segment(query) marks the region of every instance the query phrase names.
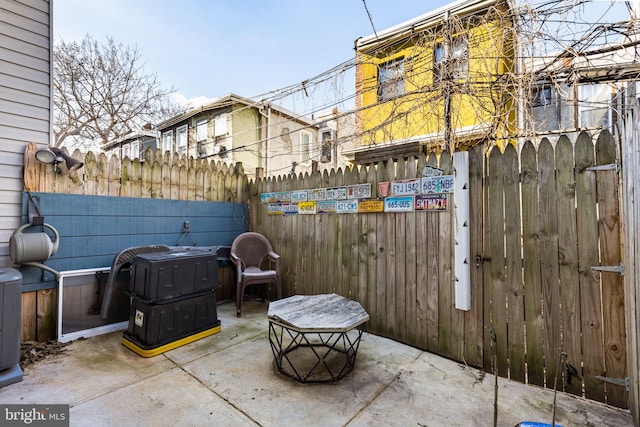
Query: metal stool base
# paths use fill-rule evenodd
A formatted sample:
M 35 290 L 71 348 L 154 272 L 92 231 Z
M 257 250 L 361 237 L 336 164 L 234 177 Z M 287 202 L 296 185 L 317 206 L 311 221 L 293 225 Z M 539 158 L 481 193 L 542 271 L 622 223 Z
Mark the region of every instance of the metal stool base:
M 300 332 L 269 321 L 269 339 L 277 370 L 281 373 L 302 383 L 317 383 L 336 382 L 345 376 L 354 369 L 357 353 L 363 330 L 363 325 L 348 331 L 340 332 Z

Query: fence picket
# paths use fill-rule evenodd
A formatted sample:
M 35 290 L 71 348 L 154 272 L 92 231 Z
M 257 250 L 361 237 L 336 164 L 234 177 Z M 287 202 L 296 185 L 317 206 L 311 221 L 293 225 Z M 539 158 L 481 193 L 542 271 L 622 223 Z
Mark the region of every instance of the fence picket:
M 154 198 L 154 194 L 152 190 L 152 164 L 145 161 L 141 166 L 141 197 L 146 198 Z
M 579 366 L 578 362 L 581 358 L 581 343 L 579 301 L 580 303 L 576 225 L 576 211 L 574 167 L 574 156 L 572 142 L 563 134 L 556 143 L 556 162 L 559 166 L 556 171 L 558 195 L 559 272 L 559 280 L 562 322 L 562 350 L 567 354 L 566 361 L 574 366 Z M 569 383 L 565 381 L 564 390 L 573 394 L 582 395 L 582 384 L 577 378 Z
M 521 151 L 521 177 L 522 207 L 523 277 L 525 293 L 524 308 L 526 339 L 526 348 L 527 376 L 530 383 L 543 387 L 545 382 L 544 369 L 544 349 L 542 301 L 541 254 L 541 238 L 539 208 L 538 177 L 538 165 L 536 149 L 531 141 L 527 141 Z
M 408 236 L 407 229 L 407 218 L 412 214 L 401 214 L 397 213 L 393 215 L 394 219 L 393 228 L 388 231 L 388 235 L 393 249 L 394 259 L 393 264 L 394 272 L 393 279 L 394 289 L 393 293 L 394 305 L 390 305 L 389 309 L 393 314 L 393 321 L 395 324 L 395 334 L 402 342 L 407 342 L 406 331 L 407 326 L 405 317 L 406 313 L 406 294 L 407 288 L 406 245 Z M 407 161 L 404 159 L 399 159 L 396 164 L 396 180 L 403 180 L 408 178 L 407 167 Z
M 425 262 L 429 279 L 427 287 L 427 294 L 428 298 L 426 302 L 427 316 L 427 323 L 426 327 L 427 333 L 427 350 L 437 353 L 439 349 L 439 292 L 441 288 L 438 278 L 438 260 L 440 255 L 439 238 L 439 230 L 441 214 L 437 212 L 433 212 L 428 215 L 426 227 L 427 227 L 427 239 L 425 243 L 427 246 L 427 258 Z M 438 163 L 436 155 L 431 153 L 427 162 L 428 166 L 437 167 Z
M 578 137 L 575 144 L 576 180 L 576 197 L 580 202 L 580 207 L 577 211 L 577 238 L 579 243 L 578 250 L 581 330 L 583 351 L 582 356 L 582 373 L 586 397 L 596 400 L 604 401 L 605 397 L 604 383 L 594 377 L 601 374 L 604 366 L 604 354 L 601 343 L 603 342 L 602 318 L 599 273 L 590 268 L 599 264 L 598 241 L 598 231 L 596 187 L 596 172 L 586 169 L 595 165 L 594 147 L 591 137 L 585 133 L 581 133 Z M 579 361 L 573 355 L 574 367 Z
M 558 241 L 557 198 L 557 188 L 555 178 L 556 165 L 553 147 L 548 139 L 543 139 L 538 150 L 539 183 L 541 231 L 541 269 L 544 322 L 544 337 L 545 369 L 547 381 L 553 381 L 555 377 L 560 355 L 561 343 L 561 327 L 559 290 Z
M 523 310 L 524 312 L 524 289 L 522 281 L 521 231 L 521 210 L 519 168 L 518 154 L 513 146 L 507 146 L 503 155 L 504 165 L 504 200 L 505 222 L 505 253 L 506 257 L 505 264 L 507 299 L 508 328 L 507 335 L 510 378 L 521 382 L 525 381 L 525 332 Z
M 614 272 L 601 272 L 601 284 L 603 315 L 605 369 L 606 377 L 617 379 L 626 378 L 626 342 L 624 306 L 624 288 L 621 274 Z M 616 168 L 597 172 L 597 196 L 599 213 L 600 261 L 602 266 L 616 266 L 622 263 L 620 239 L 620 215 L 618 201 L 618 173 Z M 603 131 L 599 136 L 596 143 L 596 165 L 616 165 L 616 148 L 614 139 L 609 132 Z M 605 383 L 606 401 L 614 406 L 623 407 L 627 404 L 628 394 L 625 387 L 610 383 Z
M 426 214 L 426 212 L 412 212 L 405 216 L 405 229 L 404 250 L 405 254 L 402 258 L 405 269 L 405 281 L 404 307 L 400 307 L 404 315 L 404 324 L 406 342 L 412 345 L 416 346 L 418 341 L 417 330 L 417 267 L 416 263 L 417 255 L 417 247 L 423 243 L 417 239 L 418 219 Z M 407 163 L 406 174 L 407 179 L 415 178 L 419 176 L 417 166 L 417 158 L 410 158 Z
M 471 268 L 471 309 L 464 314 L 464 328 L 465 332 L 464 347 L 464 359 L 470 364 L 476 366 L 482 366 L 484 328 L 483 321 L 483 307 L 484 295 L 483 276 L 484 266 L 482 260 L 483 253 L 482 242 L 483 200 L 484 152 L 485 148 L 481 145 L 469 149 L 469 185 L 470 208 L 470 260 L 473 264 Z
M 489 308 L 489 318 L 486 324 L 494 334 L 489 334 L 488 339 L 485 343 L 485 349 L 495 349 L 491 352 L 485 351 L 485 363 L 489 362 L 488 366 L 491 366 L 491 361 L 494 355 L 497 359 L 498 370 L 497 375 L 506 375 L 505 369 L 508 365 L 507 326 L 505 268 L 504 229 L 504 162 L 499 147 L 495 146 L 491 151 L 489 159 L 488 198 L 487 209 L 490 213 L 487 222 L 489 227 L 485 229 L 485 240 L 489 246 L 484 251 L 490 255 L 489 268 L 490 276 L 488 300 Z
M 454 236 L 453 227 L 454 209 L 436 213 L 440 217 L 438 233 L 436 237 L 439 241 L 438 271 L 439 301 L 438 307 L 439 325 L 438 331 L 439 337 L 439 346 L 444 356 L 452 357 L 461 350 L 461 346 L 454 342 L 456 326 L 461 325 L 463 316 L 460 311 L 453 309 L 455 299 L 453 293 L 454 286 L 441 286 L 445 283 L 453 284 L 455 279 L 453 270 L 454 266 L 453 252 L 454 244 Z M 452 156 L 448 151 L 444 151 L 440 156 L 439 165 L 445 175 L 453 175 L 453 170 Z M 449 203 L 453 204 L 453 196 L 449 194 Z

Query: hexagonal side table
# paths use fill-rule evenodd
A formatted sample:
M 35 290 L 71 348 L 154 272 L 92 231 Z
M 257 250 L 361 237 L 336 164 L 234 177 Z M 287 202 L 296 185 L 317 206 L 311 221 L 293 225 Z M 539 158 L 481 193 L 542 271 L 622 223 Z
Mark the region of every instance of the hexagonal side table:
M 270 344 L 278 371 L 302 383 L 336 382 L 354 369 L 358 349 L 365 323 L 369 320 L 369 316 L 359 303 L 336 294 L 323 294 L 307 296 L 297 295 L 270 303 L 268 312 Z

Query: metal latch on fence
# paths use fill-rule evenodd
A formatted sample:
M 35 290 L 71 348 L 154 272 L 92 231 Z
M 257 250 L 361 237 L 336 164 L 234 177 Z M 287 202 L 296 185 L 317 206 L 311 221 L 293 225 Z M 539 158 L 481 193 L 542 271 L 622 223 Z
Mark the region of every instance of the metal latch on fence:
M 613 272 L 621 274 L 621 276 L 625 276 L 625 268 L 623 263 L 618 264 L 620 265 L 612 266 L 592 266 L 591 269 L 596 271 L 609 272 Z
M 585 169 L 588 171 L 599 171 L 614 170 L 619 173 L 619 167 L 617 163 L 613 163 L 611 164 L 600 165 L 588 167 Z
M 614 378 L 601 376 L 596 376 L 595 378 L 605 382 L 624 387 L 626 391 L 629 391 L 630 385 L 628 377 L 622 378 L 623 379 L 618 378 Z

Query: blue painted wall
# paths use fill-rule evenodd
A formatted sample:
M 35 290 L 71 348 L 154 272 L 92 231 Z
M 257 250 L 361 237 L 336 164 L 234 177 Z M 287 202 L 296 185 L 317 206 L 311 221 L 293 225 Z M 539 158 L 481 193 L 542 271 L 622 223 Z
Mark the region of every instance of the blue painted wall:
M 33 205 L 29 200 L 29 194 L 39 207 L 39 212 L 44 218 L 44 222 L 54 227 L 60 235 L 59 249 L 55 255 L 43 263 L 58 271 L 75 270 L 110 266 L 116 254 L 129 247 L 159 244 L 171 246 L 230 246 L 236 236 L 248 230 L 247 210 L 245 205 L 240 203 L 211 202 L 81 195 L 48 193 L 23 193 L 22 224 L 29 223 L 29 215 L 34 213 Z M 32 267 L 22 267 L 23 279 L 23 292 L 56 287 L 57 283 L 51 273 Z M 191 232 L 184 234 L 183 229 L 184 221 L 189 221 Z M 34 226 L 24 231 L 40 231 L 40 226 Z

